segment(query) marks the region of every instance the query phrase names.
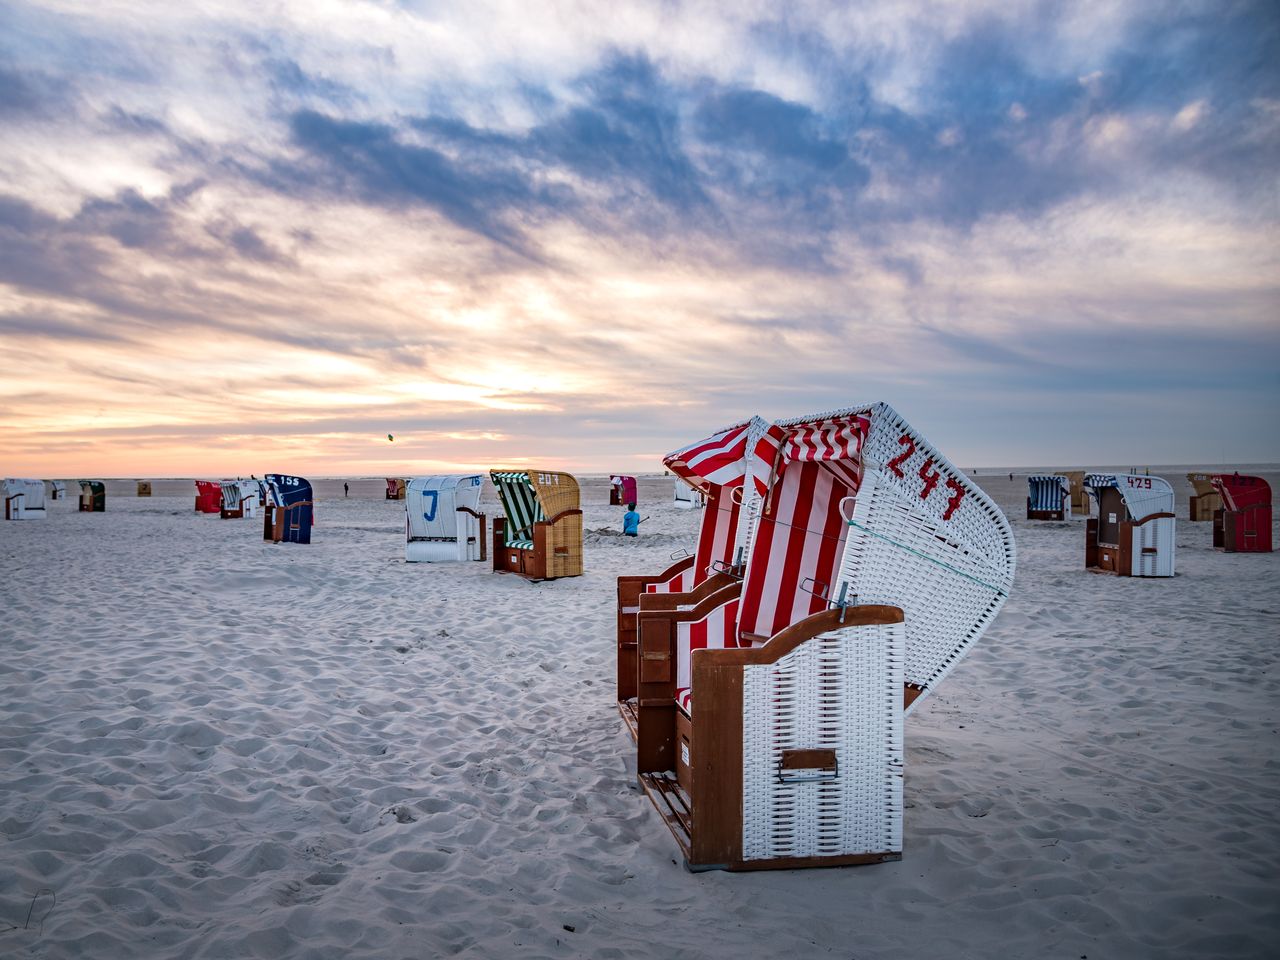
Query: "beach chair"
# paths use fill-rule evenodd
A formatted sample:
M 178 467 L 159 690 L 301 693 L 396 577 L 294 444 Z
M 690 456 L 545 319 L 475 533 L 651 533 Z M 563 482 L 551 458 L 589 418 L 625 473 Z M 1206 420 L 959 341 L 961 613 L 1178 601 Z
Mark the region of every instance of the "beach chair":
M 4 520 L 33 520 L 46 518 L 45 485 L 41 479 L 6 478 L 3 485 L 4 505 Z
M 93 481 L 79 480 L 80 494 L 78 512 L 105 512 L 105 483 L 101 481 Z
M 136 493 L 137 497 L 152 497 L 152 484 L 148 481 L 138 480 L 136 487 Z
M 1067 477 L 1070 489 L 1070 516 L 1084 518 L 1090 516 L 1090 498 L 1084 483 L 1085 471 L 1063 471 L 1062 475 Z
M 610 498 L 609 502 L 612 507 L 637 503 L 637 484 L 635 476 L 611 475 L 610 480 Z
M 46 489 L 47 499 L 53 501 L 60 501 L 66 499 L 66 485 L 64 481 L 56 480 L 46 481 Z
M 760 417 L 753 417 L 667 455 L 663 464 L 675 474 L 678 482 L 706 501 L 694 554 L 673 557 L 674 563 L 657 575 L 625 576 L 617 578 L 616 689 L 618 708 L 634 740 L 637 729 L 638 689 L 637 632 L 639 612 L 643 609 L 665 618 L 665 631 L 674 632 L 677 616 L 720 589 L 740 584 L 746 555 L 750 552 L 750 539 L 783 434 Z
M 402 478 L 386 478 L 386 489 L 385 500 L 404 500 L 406 497 L 406 480 Z
M 219 514 L 222 507 L 222 485 L 221 481 L 199 480 L 194 481 L 196 490 L 194 512 L 210 514 Z
M 1175 529 L 1174 496 L 1171 486 L 1163 478 L 1131 474 L 1088 474 L 1084 482 L 1098 506 L 1099 517 L 1089 519 L 1086 526 L 1085 568 L 1125 576 L 1150 577 L 1173 577 L 1175 562 Z
M 505 517 L 494 518 L 492 555 L 493 571 L 515 573 L 533 581 L 579 576 L 583 573 L 583 529 L 578 482 L 568 473 L 541 471 L 511 471 L 491 470 L 490 475 L 504 508 Z
M 486 560 L 486 516 L 478 511 L 483 481 L 482 475 L 442 475 L 410 479 L 406 486 L 406 562 Z
M 259 488 L 256 480 L 236 480 L 221 482 L 220 518 L 224 519 L 233 518 L 251 518 L 255 516 L 259 498 Z
M 1027 520 L 1065 520 L 1071 516 L 1071 491 L 1070 482 L 1065 475 L 1033 475 L 1028 477 Z
M 1217 513 L 1223 506 L 1223 499 L 1213 483 L 1214 475 L 1203 473 L 1189 473 L 1185 475 L 1195 491 L 1189 500 L 1189 520 L 1193 522 L 1214 521 Z
M 705 498 L 701 490 L 693 487 L 677 476 L 674 482 L 674 506 L 679 509 L 691 509 L 703 507 L 705 503 Z
M 675 642 L 650 629 L 650 616 L 641 610 L 638 772 L 644 789 L 676 837 L 690 869 L 755 869 L 854 864 L 899 859 L 902 848 L 903 719 L 931 693 L 989 626 L 1008 596 L 1016 560 L 1012 530 L 995 504 L 886 404 L 875 404 L 777 422 L 786 435 L 739 591 L 725 590 L 680 616 Z
M 1216 474 L 1212 479 L 1213 486 L 1221 498 L 1222 506 L 1214 515 L 1213 546 L 1228 552 L 1272 552 L 1272 498 L 1270 486 L 1263 478 L 1236 474 Z
M 263 536 L 265 541 L 305 544 L 311 543 L 311 533 L 314 522 L 312 487 L 308 481 L 302 478 L 286 475 L 267 474 L 264 478 L 267 489 L 267 502 L 264 508 L 264 521 Z

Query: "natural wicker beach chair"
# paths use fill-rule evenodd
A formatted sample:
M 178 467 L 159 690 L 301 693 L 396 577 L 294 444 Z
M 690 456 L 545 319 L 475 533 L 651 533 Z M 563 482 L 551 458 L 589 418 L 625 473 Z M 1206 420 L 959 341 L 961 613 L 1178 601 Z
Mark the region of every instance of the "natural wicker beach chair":
M 1214 514 L 1213 546 L 1228 552 L 1272 552 L 1272 526 L 1273 512 L 1270 485 L 1260 477 L 1235 474 L 1219 474 L 1212 478 L 1213 487 L 1221 497 L 1222 507 Z
M 259 500 L 259 488 L 256 480 L 236 480 L 221 482 L 220 517 L 224 519 L 231 518 L 251 518 L 255 516 Z
M 635 476 L 617 475 L 610 475 L 610 498 L 609 502 L 611 506 L 617 506 L 637 503 L 637 484 Z
M 665 631 L 673 633 L 677 616 L 719 589 L 740 584 L 751 537 L 783 434 L 758 416 L 675 451 L 664 458 L 664 466 L 675 474 L 678 483 L 695 492 L 706 501 L 694 554 L 676 558 L 673 564 L 657 575 L 619 577 L 617 581 L 617 703 L 630 735 L 636 737 L 638 704 L 637 619 L 642 608 L 665 619 Z
M 80 487 L 79 512 L 105 512 L 105 483 L 100 481 L 79 480 Z
M 1098 505 L 1099 516 L 1088 520 L 1086 527 L 1085 567 L 1124 576 L 1153 577 L 1173 577 L 1175 562 L 1175 528 L 1174 495 L 1170 484 L 1162 478 L 1138 475 L 1089 474 L 1084 481 Z
M 46 518 L 45 485 L 41 479 L 7 478 L 4 482 L 3 490 L 4 498 L 4 520 L 33 520 Z
M 748 869 L 864 863 L 899 858 L 902 847 L 903 718 L 944 678 L 988 627 L 1007 598 L 1016 562 L 1012 531 L 998 508 L 886 404 L 874 404 L 778 422 L 786 434 L 740 590 L 722 590 L 680 616 L 674 642 L 641 610 L 638 769 L 642 785 L 672 830 L 691 869 Z
M 1070 482 L 1065 475 L 1033 475 L 1028 477 L 1027 520 L 1063 520 L 1071 517 L 1071 491 Z
M 136 487 L 136 493 L 137 497 L 152 497 L 152 484 L 148 481 L 138 480 Z
M 406 486 L 406 562 L 486 560 L 486 516 L 478 511 L 483 481 L 483 475 L 441 475 L 410 479 Z
M 263 537 L 264 541 L 309 544 L 314 523 L 314 503 L 311 484 L 303 478 L 286 475 L 267 474 L 264 478 L 267 490 L 266 503 L 264 509 L 264 524 Z
M 504 508 L 505 517 L 494 518 L 492 558 L 494 572 L 513 572 L 534 581 L 580 576 L 583 572 L 583 531 L 579 489 L 576 479 L 568 473 L 541 471 L 513 471 L 491 470 L 490 475 Z
M 194 511 L 201 513 L 220 513 L 222 504 L 222 485 L 221 481 L 201 480 L 195 480 L 196 493 Z
M 1084 483 L 1085 471 L 1063 471 L 1063 475 L 1067 477 L 1070 488 L 1070 508 L 1072 516 L 1084 518 L 1090 516 L 1090 498 Z
M 1217 512 L 1223 508 L 1223 500 L 1213 484 L 1214 475 L 1203 473 L 1189 473 L 1185 475 L 1195 491 L 1189 499 L 1189 520 L 1193 522 L 1213 521 Z
M 406 497 L 406 480 L 401 478 L 386 478 L 386 487 L 385 500 L 404 500 Z

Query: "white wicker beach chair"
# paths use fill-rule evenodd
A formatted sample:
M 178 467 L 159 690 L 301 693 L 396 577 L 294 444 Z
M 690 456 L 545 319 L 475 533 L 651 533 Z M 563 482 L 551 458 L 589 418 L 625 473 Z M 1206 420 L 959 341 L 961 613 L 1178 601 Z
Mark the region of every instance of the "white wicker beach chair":
M 991 622 L 1008 595 L 1016 561 L 1011 529 L 999 509 L 887 405 L 876 403 L 777 423 L 786 432 L 776 479 L 770 486 L 740 592 L 721 591 L 678 617 L 674 643 L 640 613 L 640 718 L 637 762 L 642 784 L 680 842 L 690 868 L 748 869 L 873 862 L 901 856 L 902 720 L 956 664 Z
M 255 518 L 259 499 L 259 487 L 257 481 L 251 480 L 221 481 L 221 497 L 220 518 Z
M 762 501 L 782 437 L 782 433 L 758 416 L 715 432 L 711 437 L 678 449 L 664 458 L 664 466 L 675 474 L 677 483 L 695 491 L 706 501 L 694 554 L 672 558 L 675 562 L 659 575 L 618 577 L 617 584 L 617 702 L 630 734 L 635 737 L 637 724 L 637 619 L 642 609 L 657 616 L 670 617 L 693 606 L 717 590 L 739 583 Z
M 1173 577 L 1175 572 L 1175 532 L 1174 495 L 1171 485 L 1164 478 L 1138 475 L 1088 474 L 1084 484 L 1098 504 L 1099 517 L 1089 519 L 1086 527 L 1086 568 L 1115 573 L 1124 576 L 1153 577 Z
M 484 479 L 482 475 L 440 475 L 410 479 L 405 487 L 406 531 L 406 562 L 481 561 L 486 559 L 486 518 L 478 509 Z
M 66 485 L 64 481 L 58 480 L 46 481 L 46 488 L 47 500 L 57 501 L 66 499 Z
M 45 485 L 41 479 L 7 478 L 4 482 L 3 490 L 4 500 L 4 519 L 9 520 L 33 520 L 46 518 Z

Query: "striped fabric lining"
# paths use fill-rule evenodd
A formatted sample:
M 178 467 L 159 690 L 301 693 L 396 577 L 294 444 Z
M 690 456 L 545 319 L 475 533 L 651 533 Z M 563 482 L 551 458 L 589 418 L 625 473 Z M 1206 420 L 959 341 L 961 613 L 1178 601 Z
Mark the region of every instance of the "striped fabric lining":
M 1037 511 L 1057 511 L 1063 509 L 1063 498 L 1071 492 L 1066 476 L 1036 475 L 1028 476 L 1029 497 L 1031 501 L 1031 509 Z
M 820 462 L 841 482 L 854 491 L 858 489 L 862 476 L 861 450 L 870 431 L 870 420 L 867 416 L 855 415 L 800 424 L 788 428 L 789 434 L 782 451 L 786 462 Z
M 535 523 L 546 519 L 526 472 L 511 472 L 491 471 L 491 477 L 497 488 L 508 522 L 506 533 L 507 546 L 529 550 L 532 546 L 532 530 Z
M 677 689 L 675 698 L 676 704 L 686 715 L 691 717 L 692 713 L 692 691 L 690 687 L 682 687 Z
M 737 621 L 739 601 L 735 598 L 714 610 L 702 620 L 691 622 L 678 622 L 677 627 L 677 671 L 676 684 L 678 688 L 691 686 L 691 652 L 695 649 L 721 649 L 741 646 L 738 640 Z
M 791 624 L 825 609 L 836 597 L 814 595 L 833 591 L 848 528 L 839 511 L 840 500 L 853 494 L 853 489 L 816 461 L 800 461 L 787 464 L 758 530 L 744 581 L 739 629 L 743 633 L 770 637 Z
M 715 572 L 713 565 L 732 565 L 734 561 L 740 506 L 734 497 L 723 493 L 722 488 L 712 487 L 703 514 L 693 566 L 667 582 L 647 585 L 647 593 L 670 593 L 689 592 Z

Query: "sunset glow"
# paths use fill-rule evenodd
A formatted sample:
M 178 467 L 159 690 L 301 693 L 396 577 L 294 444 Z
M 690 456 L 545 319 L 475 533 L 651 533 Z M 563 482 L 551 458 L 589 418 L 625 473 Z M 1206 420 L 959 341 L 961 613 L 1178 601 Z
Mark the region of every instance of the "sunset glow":
M 50 1 L 0 4 L 0 470 L 11 476 L 183 476 L 287 470 L 325 475 L 403 473 L 535 462 L 588 471 L 659 469 L 659 454 L 752 412 L 776 418 L 868 400 L 886 399 L 967 464 L 1280 461 L 1280 189 L 1280 31 L 1272 4 L 1076 3 L 1048 9 L 1034 2 L 901 5 L 758 4 L 317 2 L 172 4 Z

